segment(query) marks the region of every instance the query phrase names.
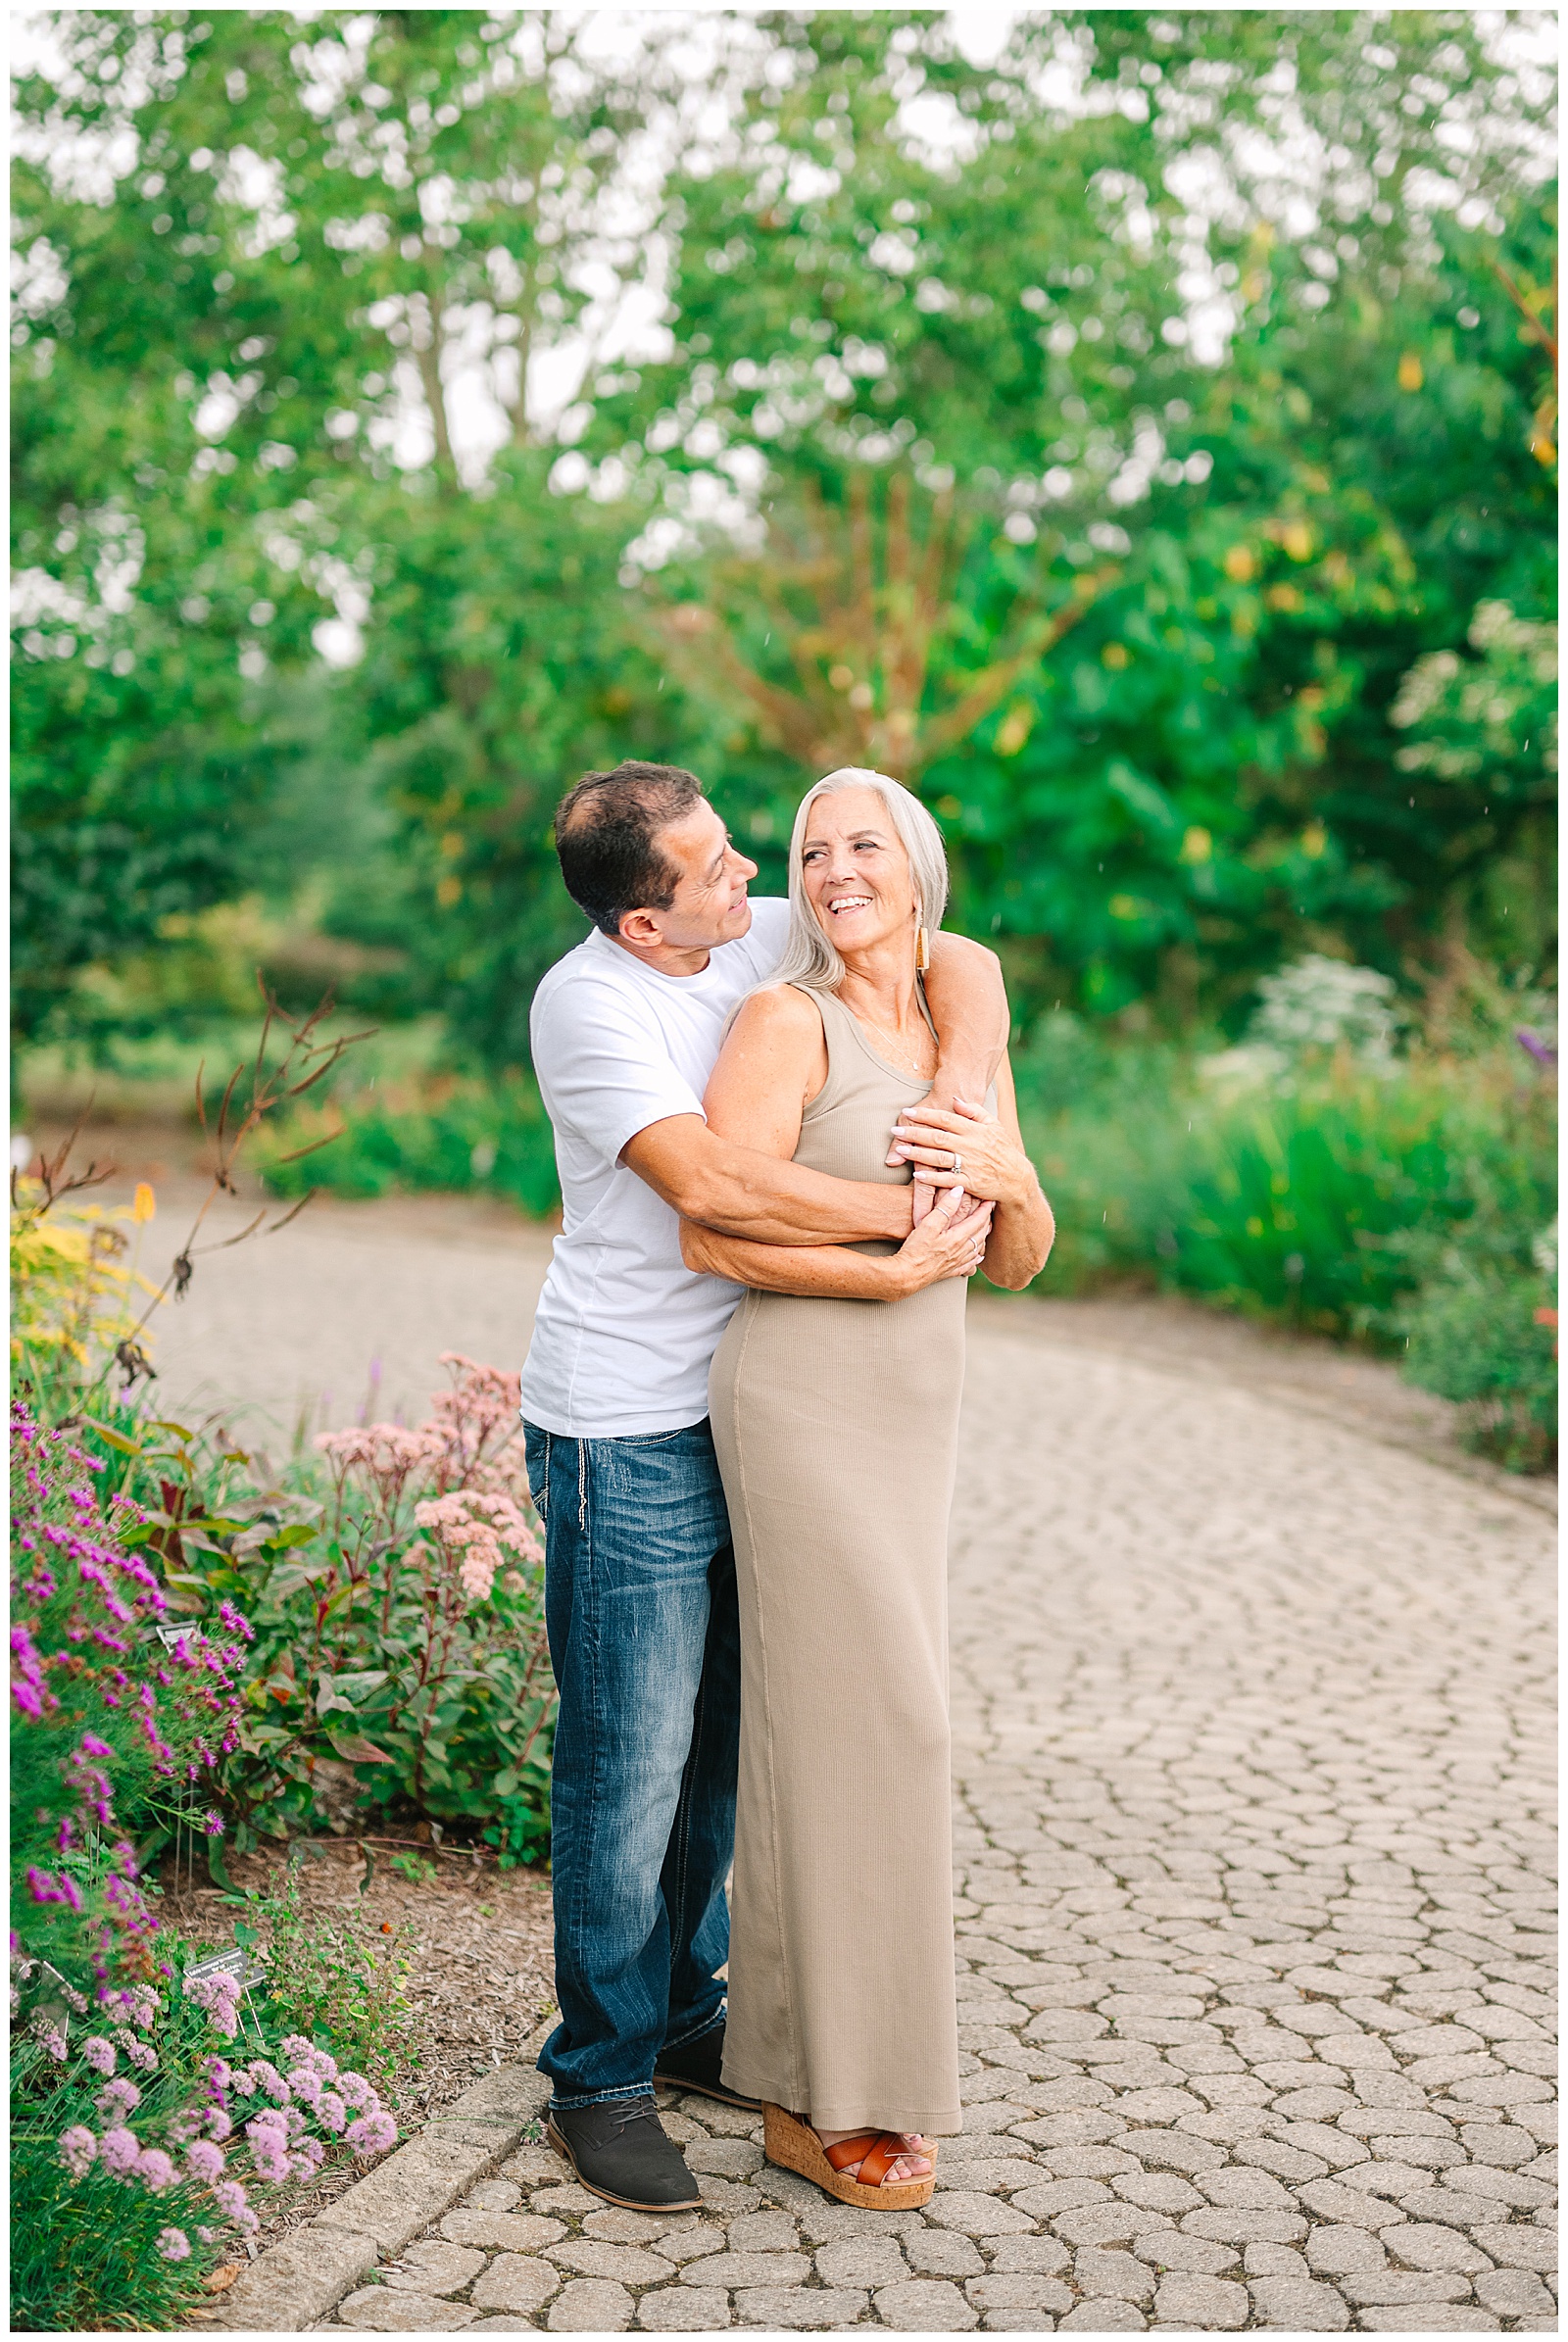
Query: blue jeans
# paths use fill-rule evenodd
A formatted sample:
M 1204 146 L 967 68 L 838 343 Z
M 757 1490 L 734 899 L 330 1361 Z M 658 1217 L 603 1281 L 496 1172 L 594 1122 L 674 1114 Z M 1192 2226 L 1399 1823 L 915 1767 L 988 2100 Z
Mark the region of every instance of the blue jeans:
M 738 1754 L 740 1660 L 734 1563 L 727 1513 L 708 1422 L 651 1436 L 578 1441 L 525 1425 L 528 1477 L 546 1534 L 546 1628 L 561 1701 L 553 1748 L 552 1839 L 557 1990 L 562 2020 L 538 2059 L 560 2110 L 626 2096 L 650 2096 L 657 2057 L 705 2034 L 722 2021 L 729 1926 L 724 1884 L 732 1857 Z

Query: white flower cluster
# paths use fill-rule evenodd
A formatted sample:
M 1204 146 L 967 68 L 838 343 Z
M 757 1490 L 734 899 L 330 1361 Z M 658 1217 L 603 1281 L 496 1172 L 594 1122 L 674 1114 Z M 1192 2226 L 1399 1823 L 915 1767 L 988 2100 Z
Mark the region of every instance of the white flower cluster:
M 1348 1048 L 1363 1059 L 1385 1061 L 1392 1057 L 1398 1028 L 1394 980 L 1382 973 L 1313 953 L 1258 983 L 1260 1003 L 1250 1024 L 1249 1039 L 1295 1055 L 1304 1050 Z
M 1393 980 L 1377 971 L 1309 953 L 1300 960 L 1258 983 L 1260 1000 L 1242 1045 L 1199 1060 L 1199 1074 L 1209 1086 L 1291 1088 L 1295 1069 L 1304 1057 L 1347 1051 L 1365 1069 L 1377 1073 L 1393 1072 L 1399 1022 Z
M 1396 753 L 1396 762 L 1402 771 L 1431 773 L 1441 780 L 1461 781 L 1479 774 L 1487 760 L 1525 757 L 1537 733 L 1543 765 L 1549 771 L 1556 766 L 1556 719 L 1549 707 L 1541 706 L 1544 692 L 1549 694 L 1557 669 L 1557 627 L 1551 622 L 1521 619 L 1506 601 L 1485 601 L 1476 608 L 1468 633 L 1469 645 L 1481 657 L 1468 660 L 1449 648 L 1427 655 L 1408 671 L 1389 711 L 1393 725 L 1422 734 Z

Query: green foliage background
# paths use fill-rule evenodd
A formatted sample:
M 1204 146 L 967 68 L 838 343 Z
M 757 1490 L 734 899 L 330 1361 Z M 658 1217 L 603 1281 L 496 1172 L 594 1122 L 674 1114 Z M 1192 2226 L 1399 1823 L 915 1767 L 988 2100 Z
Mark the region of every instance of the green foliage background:
M 1479 756 L 1414 761 L 1394 710 L 1414 663 L 1447 652 L 1469 672 L 1477 606 L 1551 613 L 1549 80 L 1538 18 L 1445 11 L 1062 11 L 1016 20 L 1000 54 L 976 61 L 937 12 L 765 12 L 754 18 L 580 20 L 547 12 L 51 11 L 19 82 L 15 370 L 17 1024 L 23 1041 L 114 1042 L 234 1007 L 235 966 L 259 957 L 288 997 L 329 976 L 379 1015 L 439 1014 L 459 1062 L 520 1067 L 535 977 L 582 930 L 553 868 L 550 807 L 583 766 L 640 753 L 695 764 L 777 889 L 780 840 L 814 748 L 893 738 L 950 838 L 956 922 L 999 941 L 1020 1007 L 1241 1022 L 1256 975 L 1304 949 L 1350 956 L 1413 982 L 1455 938 L 1534 975 L 1549 958 L 1549 686 Z M 895 544 L 900 511 L 916 559 L 948 535 L 906 736 L 889 657 L 851 655 L 828 572 L 864 555 L 877 633 L 908 617 Z

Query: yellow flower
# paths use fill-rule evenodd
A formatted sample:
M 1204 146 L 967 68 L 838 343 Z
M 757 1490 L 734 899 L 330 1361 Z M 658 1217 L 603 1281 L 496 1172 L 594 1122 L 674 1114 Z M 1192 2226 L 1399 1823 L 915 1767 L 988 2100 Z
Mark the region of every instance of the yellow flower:
M 135 1187 L 131 1214 L 133 1222 L 139 1226 L 152 1220 L 156 1213 L 156 1202 L 153 1187 L 142 1181 Z
M 1407 351 L 1399 359 L 1397 369 L 1397 381 L 1400 389 L 1409 392 L 1418 392 L 1424 385 L 1424 371 L 1421 360 L 1417 354 Z
M 1246 545 L 1235 544 L 1225 554 L 1223 564 L 1226 574 L 1237 583 L 1247 583 L 1254 575 L 1255 563 L 1250 550 Z

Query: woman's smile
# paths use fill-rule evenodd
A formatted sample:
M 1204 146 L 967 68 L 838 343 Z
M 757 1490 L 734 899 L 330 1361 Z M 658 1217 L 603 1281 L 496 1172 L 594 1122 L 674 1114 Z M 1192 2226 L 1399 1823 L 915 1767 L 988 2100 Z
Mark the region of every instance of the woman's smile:
M 862 953 L 907 929 L 912 936 L 915 913 L 907 855 L 887 819 L 885 806 L 874 791 L 848 788 L 817 799 L 811 809 L 811 827 L 802 846 L 802 871 L 807 897 L 824 930 L 836 926 L 842 930 L 843 950 Z

